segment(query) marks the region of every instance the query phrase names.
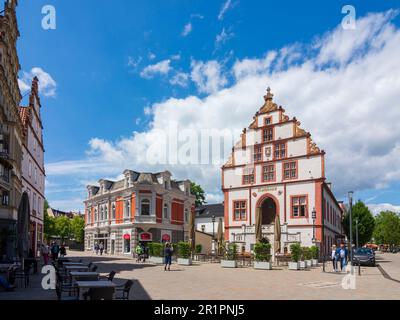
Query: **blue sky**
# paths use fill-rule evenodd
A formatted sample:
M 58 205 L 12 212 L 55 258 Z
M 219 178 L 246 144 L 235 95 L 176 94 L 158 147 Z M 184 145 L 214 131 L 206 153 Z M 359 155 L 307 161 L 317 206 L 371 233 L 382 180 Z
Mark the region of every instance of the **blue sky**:
M 117 178 L 124 165 L 135 170 L 159 170 L 160 166 L 154 168 L 136 160 L 135 148 L 155 127 L 164 125 L 159 120 L 163 110 L 171 108 L 170 114 L 177 112 L 172 103 L 188 103 L 190 97 L 197 103 L 204 105 L 236 90 L 245 79 L 237 76 L 238 62 L 251 62 L 240 66 L 249 74 L 249 64 L 260 64 L 267 53 L 276 52 L 282 56 L 284 47 L 287 52 L 282 66 L 273 65 L 251 77 L 259 87 L 272 86 L 279 104 L 283 104 L 290 115 L 304 114 L 304 121 L 317 143 L 321 143 L 328 155 L 338 142 L 317 127 L 312 132 L 313 122 L 309 110 L 295 103 L 304 102 L 288 86 L 301 88 L 305 83 L 300 79 L 285 86 L 281 79 L 291 77 L 295 68 L 310 60 L 317 61 L 325 51 L 331 55 L 315 77 L 330 72 L 327 66 L 333 62 L 338 72 L 351 71 L 357 63 L 373 63 L 372 58 L 379 56 L 370 41 L 381 36 L 387 44 L 396 41 L 400 20 L 396 13 L 390 14 L 390 18 L 364 20 L 351 36 L 360 39 L 360 47 L 348 49 L 348 34 L 344 35 L 339 45 L 343 50 L 332 53 L 328 41 L 332 41 L 344 15 L 340 12 L 347 1 L 307 1 L 235 1 L 154 1 L 36 0 L 32 1 L 19 1 L 18 20 L 21 36 L 18 43 L 22 80 L 27 83 L 29 76 L 40 72 L 45 82 L 42 94 L 42 109 L 47 171 L 47 198 L 54 207 L 66 210 L 80 210 L 86 193 L 85 184 L 94 182 L 103 177 Z M 377 176 L 366 177 L 373 165 L 365 167 L 352 182 L 342 180 L 359 169 L 358 158 L 340 165 L 332 159 L 331 181 L 339 185 L 337 190 L 338 198 L 342 198 L 346 190 L 355 189 L 356 196 L 374 205 L 391 204 L 400 209 L 399 184 L 394 178 L 383 178 L 375 183 L 369 181 Z M 381 168 L 389 167 L 391 172 L 380 169 L 379 176 L 386 175 L 400 179 L 400 168 L 391 160 L 399 148 L 397 130 L 369 144 L 367 134 L 345 148 L 357 154 L 359 149 L 367 157 L 382 156 Z M 177 178 L 189 178 L 203 184 L 209 193 L 209 202 L 220 200 L 219 179 L 208 180 L 211 168 L 197 169 L 193 173 L 188 166 L 187 171 L 176 169 Z M 363 1 L 351 1 L 356 10 L 357 19 L 364 19 L 370 13 L 383 13 L 400 8 L 400 1 Z M 232 114 L 232 127 L 246 127 L 261 101 L 264 91 L 259 91 L 243 112 Z M 57 30 L 44 30 L 41 25 L 42 7 L 50 4 L 56 8 Z M 184 111 L 184 120 L 196 122 L 196 110 L 189 114 Z M 349 122 L 339 125 L 354 134 L 350 117 Z M 364 95 L 354 90 L 354 100 Z M 394 89 L 399 82 L 387 79 Z M 381 151 L 378 147 L 383 142 L 388 149 Z M 375 21 L 382 21 L 378 28 L 373 30 Z M 396 108 L 387 100 L 388 108 Z M 332 114 L 336 114 L 331 106 L 327 106 Z M 350 57 L 342 56 L 343 52 L 350 53 Z M 383 77 L 379 74 L 375 74 L 377 80 Z M 114 153 L 123 157 L 115 159 Z M 228 122 L 221 127 L 230 127 Z

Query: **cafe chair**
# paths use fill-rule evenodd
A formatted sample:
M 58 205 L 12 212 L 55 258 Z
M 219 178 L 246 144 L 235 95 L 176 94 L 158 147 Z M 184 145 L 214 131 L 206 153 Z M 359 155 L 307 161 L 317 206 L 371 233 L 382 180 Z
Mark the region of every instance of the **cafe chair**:
M 59 300 L 62 300 L 62 294 L 64 293 L 68 293 L 71 298 L 72 294 L 77 295 L 76 290 L 71 281 L 70 277 L 63 275 L 58 271 L 56 271 L 56 293 Z
M 107 287 L 105 288 L 91 288 L 85 293 L 83 295 L 84 300 L 87 300 L 88 296 L 90 300 L 113 300 L 114 292 L 114 288 L 112 287 Z
M 117 286 L 116 289 L 117 294 L 120 293 L 121 293 L 121 295 L 116 297 L 117 300 L 129 300 L 129 296 L 131 288 L 133 284 L 133 282 L 132 280 L 128 280 L 125 284 L 121 286 Z
M 29 285 L 29 277 L 31 266 L 30 264 L 25 264 L 24 269 L 22 269 L 22 266 L 17 267 L 12 270 L 12 278 L 15 280 L 19 279 L 19 282 L 21 288 L 23 283 L 25 288 L 27 288 Z
M 115 271 L 111 271 L 108 276 L 102 276 L 101 279 L 102 280 L 114 281 L 113 280 L 116 273 Z
M 99 266 L 95 265 L 89 270 L 92 272 L 96 272 L 98 268 L 98 267 Z

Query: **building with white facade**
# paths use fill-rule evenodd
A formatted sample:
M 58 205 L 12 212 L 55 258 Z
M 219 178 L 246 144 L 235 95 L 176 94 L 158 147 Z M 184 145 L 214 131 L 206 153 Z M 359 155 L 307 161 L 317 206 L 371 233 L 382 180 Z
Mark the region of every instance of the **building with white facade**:
M 332 192 L 330 184 L 326 183 L 325 170 L 325 152 L 317 147 L 311 138 L 311 134 L 302 129 L 299 121 L 286 115 L 284 109 L 273 102 L 273 93 L 268 89 L 264 104 L 255 115 L 249 127 L 244 129 L 240 140 L 233 148 L 229 160 L 222 168 L 222 188 L 224 196 L 225 239 L 243 245 L 247 252 L 251 250 L 256 242 L 255 233 L 256 210 L 261 210 L 262 222 L 262 236 L 274 244 L 275 239 L 274 226 L 279 219 L 281 235 L 280 243 L 281 251 L 290 251 L 290 244 L 300 242 L 302 246 L 310 246 L 316 243 L 327 253 L 331 245 L 339 241 L 342 237 L 341 223 L 342 219 L 342 209 Z M 315 210 L 315 225 L 312 215 Z
M 20 107 L 19 110 L 24 129 L 23 155 L 22 166 L 22 178 L 23 192 L 27 192 L 29 197 L 30 209 L 30 230 L 31 248 L 36 254 L 43 240 L 43 229 L 45 190 L 44 146 L 43 143 L 43 127 L 41 117 L 41 105 L 39 96 L 38 79 L 36 76 L 32 82 L 31 92 L 29 98 L 29 105 L 26 107 Z
M 216 236 L 217 231 L 220 222 L 224 228 L 224 205 L 221 203 L 217 204 L 208 204 L 200 206 L 195 209 L 195 226 L 196 230 L 205 233 Z
M 176 242 L 188 240 L 189 230 L 189 216 L 194 213 L 195 197 L 190 192 L 190 180 L 176 181 L 171 178 L 171 173 L 167 171 L 158 173 L 142 173 L 125 169 L 123 180 L 117 181 L 100 180 L 98 186 L 88 186 L 88 198 L 85 202 L 85 250 L 93 250 L 94 244 L 103 242 L 106 253 L 117 254 L 131 254 L 139 242 Z

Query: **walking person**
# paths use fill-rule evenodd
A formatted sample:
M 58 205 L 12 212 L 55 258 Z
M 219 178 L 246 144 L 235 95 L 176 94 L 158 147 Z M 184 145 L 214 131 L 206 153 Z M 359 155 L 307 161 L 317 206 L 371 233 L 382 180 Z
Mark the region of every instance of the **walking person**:
M 104 250 L 104 246 L 102 241 L 99 246 L 100 254 L 102 256 Z
M 94 249 L 97 256 L 99 252 L 99 244 L 96 242 L 94 246 Z
M 170 243 L 167 242 L 166 245 L 164 252 L 165 260 L 165 265 L 164 270 L 167 271 L 167 270 L 170 271 L 170 267 L 172 263 L 172 256 L 173 250 L 170 244 Z
M 338 251 L 341 267 L 341 271 L 346 271 L 348 256 L 348 251 L 344 244 L 345 243 L 341 243 L 340 247 Z
M 338 257 L 336 245 L 334 245 L 332 246 L 331 257 L 333 265 L 333 268 L 334 272 L 338 272 L 337 264 L 339 256 Z
M 140 244 L 138 244 L 135 249 L 136 257 L 136 262 L 140 262 L 142 257 L 142 246 L 141 248 Z
M 60 254 L 61 258 L 65 257 L 67 255 L 65 245 L 63 244 L 60 249 Z
M 47 244 L 43 243 L 42 242 L 41 248 L 41 252 L 43 259 L 44 265 L 47 265 L 49 260 L 49 248 Z
M 58 259 L 59 249 L 59 247 L 57 243 L 56 242 L 52 242 L 51 251 L 52 260 L 55 261 Z

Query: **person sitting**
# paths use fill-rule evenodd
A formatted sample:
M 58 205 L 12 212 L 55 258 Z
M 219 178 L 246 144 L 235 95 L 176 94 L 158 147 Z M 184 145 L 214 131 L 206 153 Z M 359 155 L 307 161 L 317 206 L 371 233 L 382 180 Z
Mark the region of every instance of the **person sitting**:
M 7 280 L 5 277 L 1 276 L 0 277 L 0 286 L 4 288 L 7 291 L 11 291 L 15 289 L 15 285 L 11 285 Z

